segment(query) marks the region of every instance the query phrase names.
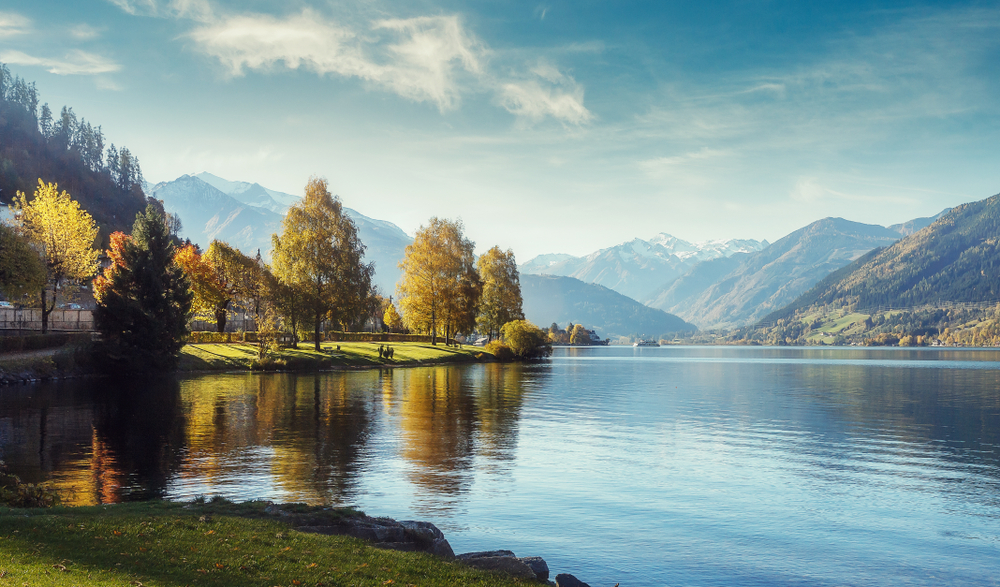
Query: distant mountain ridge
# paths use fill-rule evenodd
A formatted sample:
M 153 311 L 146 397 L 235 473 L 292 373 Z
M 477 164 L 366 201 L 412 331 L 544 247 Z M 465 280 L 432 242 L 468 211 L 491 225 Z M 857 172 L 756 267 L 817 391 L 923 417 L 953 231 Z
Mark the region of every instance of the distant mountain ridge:
M 767 246 L 768 242 L 749 239 L 716 240 L 699 243 L 690 243 L 661 232 L 648 241 L 639 238 L 580 257 L 561 254 L 539 255 L 518 267 L 521 273 L 567 276 L 602 285 L 634 299 L 642 299 L 650 295 L 664 284 L 675 279 L 699 262 L 732 255 L 741 252 L 757 251 Z
M 587 283 L 575 278 L 563 276 L 521 274 L 520 279 L 523 301 L 523 310 L 527 319 L 544 328 L 555 322 L 564 328 L 567 322 L 581 323 L 587 328 L 596 330 L 602 337 L 627 336 L 634 335 L 658 338 L 668 333 L 696 331 L 697 327 L 673 315 L 651 308 L 601 285 Z
M 647 301 L 652 304 L 674 304 L 659 307 L 708 329 L 731 328 L 755 322 L 767 314 L 789 303 L 827 275 L 877 247 L 890 245 L 899 239 L 900 234 L 882 226 L 858 223 L 839 218 L 825 218 L 789 234 L 763 250 L 742 258 L 736 267 L 699 293 L 680 299 L 662 295 Z
M 818 305 L 849 306 L 864 310 L 880 307 L 900 308 L 958 302 L 1000 302 L 1000 193 L 984 200 L 961 205 L 952 209 L 928 226 L 883 249 L 874 251 L 849 266 L 819 282 L 816 286 L 785 307 L 764 317 L 764 321 L 772 321 L 793 316 L 810 307 Z
M 150 189 L 150 196 L 163 201 L 167 212 L 178 214 L 183 224 L 182 236 L 190 239 L 205 249 L 214 238 L 225 241 L 251 256 L 259 249 L 265 258 L 269 258 L 271 249 L 271 235 L 281 231 L 281 221 L 289 206 L 299 201 L 300 197 L 268 189 L 255 183 L 229 181 L 208 173 L 202 173 L 195 175 L 185 175 L 172 181 L 158 183 Z M 370 218 L 344 206 L 345 213 L 355 222 L 361 239 L 366 247 L 365 260 L 376 262 L 375 284 L 382 290 L 383 295 L 395 295 L 395 285 L 401 274 L 397 264 L 403 258 L 405 248 L 413 240 L 397 226 L 390 222 Z

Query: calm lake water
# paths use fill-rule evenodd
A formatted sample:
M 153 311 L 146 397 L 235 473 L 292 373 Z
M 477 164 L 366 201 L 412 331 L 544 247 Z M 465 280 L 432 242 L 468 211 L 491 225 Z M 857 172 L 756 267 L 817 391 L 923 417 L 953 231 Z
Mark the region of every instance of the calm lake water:
M 53 481 L 72 503 L 87 504 L 156 497 L 187 499 L 200 495 L 353 505 L 371 514 L 432 521 L 442 528 L 457 552 L 501 548 L 545 558 L 554 572 L 571 572 L 592 585 L 991 585 L 1000 584 L 1000 352 L 989 350 L 660 347 L 557 349 L 551 361 L 529 365 L 480 365 L 305 375 L 202 375 L 171 381 L 119 383 L 79 382 L 0 388 L 0 455 L 23 479 Z

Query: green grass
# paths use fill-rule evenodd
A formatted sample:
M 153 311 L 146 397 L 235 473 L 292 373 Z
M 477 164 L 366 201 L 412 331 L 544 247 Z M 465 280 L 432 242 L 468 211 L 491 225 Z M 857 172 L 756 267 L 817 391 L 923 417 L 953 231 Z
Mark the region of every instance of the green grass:
M 321 343 L 321 351 L 315 351 L 312 343 L 300 343 L 298 349 L 281 349 L 271 355 L 272 368 L 295 370 L 303 370 L 340 367 L 365 367 L 413 365 L 448 362 L 471 362 L 491 358 L 481 348 L 473 347 L 456 348 L 426 343 L 388 343 L 394 350 L 393 360 L 379 359 L 378 354 L 379 343 L 355 342 L 327 343 Z M 208 343 L 204 344 L 189 344 L 181 349 L 179 371 L 228 370 L 245 370 L 250 368 L 257 356 L 257 346 L 249 343 Z
M 462 585 L 501 587 L 532 584 L 500 575 L 486 573 L 429 555 L 378 549 L 354 538 L 301 533 L 263 515 L 263 504 L 145 502 L 93 507 L 38 509 L 0 509 L 0 586 L 147 586 L 284 587 L 299 586 L 358 586 L 427 587 Z M 334 511 L 317 515 L 351 515 L 351 511 Z

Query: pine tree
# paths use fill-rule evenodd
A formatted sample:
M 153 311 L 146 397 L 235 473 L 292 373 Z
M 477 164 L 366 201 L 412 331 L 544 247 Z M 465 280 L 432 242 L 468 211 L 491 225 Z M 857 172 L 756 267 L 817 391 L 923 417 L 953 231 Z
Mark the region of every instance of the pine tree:
M 112 263 L 94 283 L 95 297 L 98 303 L 95 313 L 95 323 L 102 336 L 101 347 L 108 366 L 119 371 L 161 371 L 173 368 L 188 333 L 187 322 L 193 298 L 189 281 L 174 259 L 175 249 L 163 215 L 151 204 L 143 214 L 137 215 L 131 236 L 118 233 L 112 234 L 110 255 Z

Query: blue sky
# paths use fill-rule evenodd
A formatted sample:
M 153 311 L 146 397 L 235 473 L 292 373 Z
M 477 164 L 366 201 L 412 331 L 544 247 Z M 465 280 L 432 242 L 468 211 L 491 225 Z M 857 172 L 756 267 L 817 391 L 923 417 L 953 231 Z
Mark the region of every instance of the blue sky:
M 546 251 L 580 254 L 663 231 L 691 241 L 721 238 L 776 239 L 825 215 L 881 225 L 900 222 L 1000 192 L 1000 9 L 998 3 L 806 2 L 470 2 L 123 0 L 76 2 L 6 0 L 0 9 L 0 58 L 15 74 L 36 81 L 43 99 L 57 111 L 64 103 L 139 155 L 147 179 L 154 182 L 202 171 L 298 194 L 311 174 L 324 176 L 348 206 L 412 232 L 431 216 L 462 218 L 477 248 L 511 247 L 521 262 Z

